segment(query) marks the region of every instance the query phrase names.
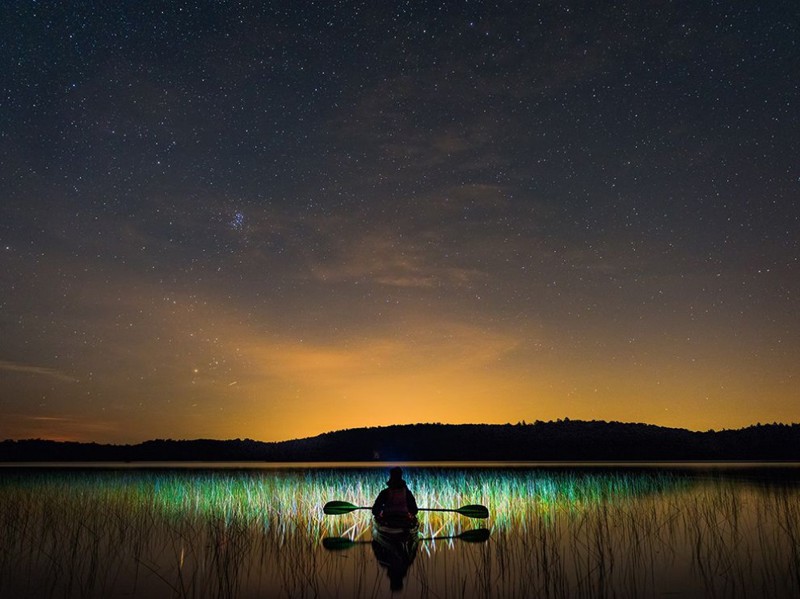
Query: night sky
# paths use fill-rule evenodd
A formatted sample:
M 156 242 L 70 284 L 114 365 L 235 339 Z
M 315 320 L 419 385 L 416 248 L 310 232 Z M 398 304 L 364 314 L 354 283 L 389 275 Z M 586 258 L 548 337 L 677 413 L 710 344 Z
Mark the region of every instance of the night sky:
M 643 422 L 701 430 L 800 420 L 800 13 L 796 0 L 757 2 L 478 3 L 474 2 L 39 2 L 10 0 L 0 9 L 0 437 L 130 442 L 154 438 L 244 438 L 280 440 L 345 428 L 419 422 L 511 422 L 568 418 Z

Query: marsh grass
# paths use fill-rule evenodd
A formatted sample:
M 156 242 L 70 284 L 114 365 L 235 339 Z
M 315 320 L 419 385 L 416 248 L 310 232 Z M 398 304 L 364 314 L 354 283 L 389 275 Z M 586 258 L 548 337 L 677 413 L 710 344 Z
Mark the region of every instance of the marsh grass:
M 369 513 L 362 511 L 340 516 L 323 516 L 321 506 L 332 498 L 368 506 L 383 486 L 383 469 L 333 469 L 235 470 L 98 470 L 5 471 L 0 479 L 0 524 L 6 535 L 0 550 L 0 596 L 87 597 L 129 596 L 216 597 L 282 596 L 301 597 L 387 597 L 389 586 L 367 543 L 343 552 L 327 552 L 320 544 L 325 536 L 345 536 L 358 541 L 372 538 Z M 482 525 L 492 528 L 491 540 L 481 545 L 449 540 L 421 542 L 406 581 L 407 595 L 446 597 L 647 597 L 669 592 L 722 597 L 748 595 L 781 597 L 800 596 L 800 491 L 792 485 L 756 485 L 724 478 L 704 479 L 658 471 L 626 472 L 475 468 L 409 468 L 406 474 L 421 507 L 456 507 L 477 502 L 490 507 L 490 521 L 475 522 L 451 513 L 424 513 L 421 537 L 445 537 Z

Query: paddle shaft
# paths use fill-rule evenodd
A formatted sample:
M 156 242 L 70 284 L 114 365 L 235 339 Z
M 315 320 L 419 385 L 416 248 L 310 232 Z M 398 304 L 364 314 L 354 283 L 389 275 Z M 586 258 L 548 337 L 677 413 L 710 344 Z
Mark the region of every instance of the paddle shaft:
M 475 518 L 487 518 L 489 515 L 487 508 L 481 505 L 468 505 L 458 508 L 419 508 L 419 511 L 430 511 L 451 512 L 458 513 L 465 516 Z M 329 501 L 323 508 L 324 513 L 330 515 L 339 515 L 351 512 L 357 510 L 371 510 L 373 507 L 363 506 L 357 506 L 348 502 L 342 501 Z
M 418 511 L 441 512 L 459 512 L 459 509 L 455 508 L 418 508 Z M 356 510 L 370 510 L 373 508 L 370 506 L 355 506 L 349 509 Z

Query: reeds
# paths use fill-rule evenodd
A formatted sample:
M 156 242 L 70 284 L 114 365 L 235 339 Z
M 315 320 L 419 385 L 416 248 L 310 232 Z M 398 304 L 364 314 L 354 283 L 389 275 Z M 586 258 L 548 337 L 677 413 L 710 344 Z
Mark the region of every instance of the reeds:
M 0 483 L 0 524 L 5 535 L 0 551 L 0 596 L 85 597 L 126 596 L 221 597 L 271 596 L 312 597 L 389 596 L 389 586 L 367 542 L 344 552 L 328 552 L 320 544 L 325 536 L 346 536 L 357 541 L 371 539 L 370 517 L 365 510 L 339 516 L 323 516 L 321 506 L 332 498 L 369 506 L 384 484 L 385 470 L 368 468 L 289 468 L 238 470 L 92 470 L 4 471 Z M 405 474 L 420 506 L 450 508 L 477 502 L 489 506 L 490 520 L 474 522 L 455 514 L 427 512 L 422 517 L 422 538 L 450 536 L 480 525 L 492 528 L 491 540 L 481 545 L 449 540 L 421 542 L 407 578 L 407 593 L 416 596 L 473 597 L 647 597 L 669 592 L 713 596 L 800 596 L 800 490 L 794 485 L 755 485 L 721 477 L 706 479 L 654 469 L 635 472 L 521 468 L 464 468 L 408 468 Z

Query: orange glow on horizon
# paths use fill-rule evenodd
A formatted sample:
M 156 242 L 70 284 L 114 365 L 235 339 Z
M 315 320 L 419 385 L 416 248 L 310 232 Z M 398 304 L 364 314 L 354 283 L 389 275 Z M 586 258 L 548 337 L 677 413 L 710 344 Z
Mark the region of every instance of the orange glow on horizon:
M 7 418 L 0 428 L 0 438 L 39 437 L 129 444 L 155 438 L 249 438 L 268 441 L 305 437 L 347 428 L 433 422 L 452 423 L 499 423 L 561 419 L 639 422 L 699 430 L 743 427 L 757 422 L 796 421 L 790 365 L 769 356 L 749 357 L 747 362 L 720 341 L 685 346 L 679 338 L 631 346 L 612 331 L 602 330 L 577 342 L 564 343 L 562 332 L 545 326 L 507 327 L 434 315 L 407 316 L 400 327 L 387 325 L 384 329 L 306 338 L 255 331 L 211 306 L 182 312 L 170 307 L 156 319 L 163 321 L 162 336 L 185 339 L 185 351 L 176 359 L 172 347 L 143 349 L 137 353 L 139 377 L 121 377 L 115 372 L 94 372 L 91 379 L 56 374 L 48 370 L 16 365 L 4 374 L 8 377 L 37 377 L 52 419 L 45 412 Z M 107 405 L 100 419 L 89 406 L 71 408 L 75 396 L 105 398 Z M 190 333 L 198 322 L 204 323 L 202 334 Z

